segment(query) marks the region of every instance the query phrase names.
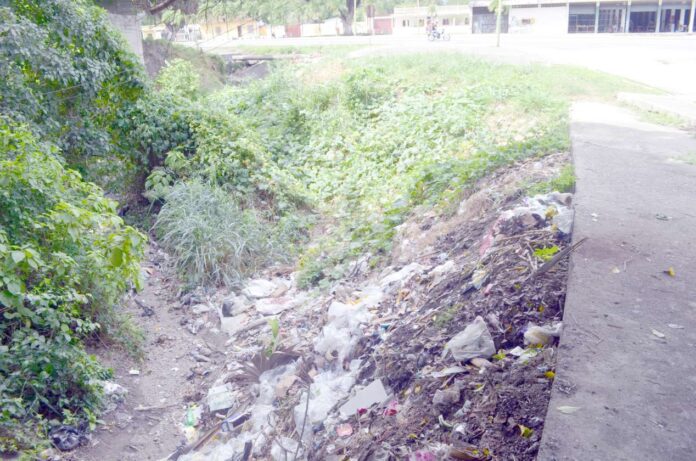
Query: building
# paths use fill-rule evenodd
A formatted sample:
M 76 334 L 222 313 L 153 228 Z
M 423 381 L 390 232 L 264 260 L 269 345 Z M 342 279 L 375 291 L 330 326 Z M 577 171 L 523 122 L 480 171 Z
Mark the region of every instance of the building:
M 551 0 L 502 0 L 506 8 L 501 17 L 501 32 L 508 33 L 555 35 L 567 33 L 677 33 L 694 32 L 694 13 L 696 9 L 696 0 L 627 0 L 623 1 Z M 473 0 L 466 5 L 452 5 L 432 7 L 395 7 L 392 22 L 394 35 L 424 35 L 428 19 L 433 18 L 451 34 L 470 33 L 495 33 L 497 16 L 489 8 L 490 0 Z
M 437 21 L 439 26 L 444 27 L 450 34 L 465 33 L 472 33 L 471 23 L 472 11 L 470 5 L 445 5 L 447 6 L 425 7 L 395 7 L 393 15 L 393 35 L 424 35 L 424 30 L 429 18 Z

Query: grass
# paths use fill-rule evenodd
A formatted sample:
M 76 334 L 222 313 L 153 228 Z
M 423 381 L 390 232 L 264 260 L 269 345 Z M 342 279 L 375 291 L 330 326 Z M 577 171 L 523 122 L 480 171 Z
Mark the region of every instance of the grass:
M 685 119 L 676 114 L 658 111 L 640 109 L 636 110 L 633 106 L 634 111 L 638 114 L 640 120 L 659 125 L 672 127 L 682 129 L 689 127 L 689 122 Z
M 540 182 L 530 186 L 527 192 L 531 195 L 542 194 L 554 191 L 565 192 L 573 192 L 575 188 L 575 176 L 573 166 L 569 164 L 563 167 L 557 176 L 547 181 Z

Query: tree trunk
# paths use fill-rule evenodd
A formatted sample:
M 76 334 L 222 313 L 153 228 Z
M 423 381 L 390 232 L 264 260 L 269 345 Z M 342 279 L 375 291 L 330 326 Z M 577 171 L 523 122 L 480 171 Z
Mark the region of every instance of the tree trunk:
M 341 17 L 343 25 L 343 35 L 354 35 L 353 27 L 353 23 L 355 15 L 355 7 L 360 6 L 362 0 L 346 0 L 346 10 L 341 12 Z

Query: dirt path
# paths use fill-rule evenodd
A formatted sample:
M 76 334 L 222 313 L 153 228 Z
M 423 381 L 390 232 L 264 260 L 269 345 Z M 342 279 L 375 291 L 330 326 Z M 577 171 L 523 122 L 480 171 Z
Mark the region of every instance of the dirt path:
M 93 435 L 91 443 L 74 454 L 77 459 L 87 461 L 108 461 L 151 460 L 160 459 L 173 452 L 184 439 L 182 427 L 186 413 L 186 401 L 198 400 L 197 389 L 202 388 L 201 375 L 214 367 L 221 354 L 210 353 L 210 362 L 198 363 L 189 354 L 200 346 L 212 349 L 219 337 L 204 330 L 194 335 L 182 324 L 188 320 L 177 297 L 178 285 L 176 280 L 170 277 L 166 265 L 166 255 L 152 246 L 148 251 L 147 260 L 143 266 L 144 272 L 149 274 L 143 291 L 136 296 L 137 302 L 131 298 L 125 308 L 146 334 L 144 346 L 145 359 L 141 362 L 129 359 L 124 352 L 116 350 L 101 350 L 97 353 L 102 362 L 114 368 L 114 381 L 126 388 L 129 392 L 123 402 L 102 417 L 104 424 L 99 426 Z M 139 374 L 132 374 L 132 370 L 138 370 Z

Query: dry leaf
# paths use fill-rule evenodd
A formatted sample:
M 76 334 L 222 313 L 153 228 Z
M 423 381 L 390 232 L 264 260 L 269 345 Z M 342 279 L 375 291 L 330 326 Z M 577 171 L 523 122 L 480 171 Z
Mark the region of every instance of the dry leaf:
M 652 329 L 652 334 L 657 337 L 662 339 L 665 338 L 666 335 L 663 333 L 654 329 Z

